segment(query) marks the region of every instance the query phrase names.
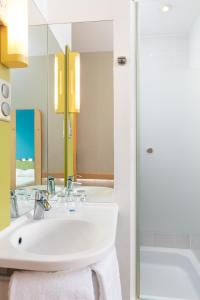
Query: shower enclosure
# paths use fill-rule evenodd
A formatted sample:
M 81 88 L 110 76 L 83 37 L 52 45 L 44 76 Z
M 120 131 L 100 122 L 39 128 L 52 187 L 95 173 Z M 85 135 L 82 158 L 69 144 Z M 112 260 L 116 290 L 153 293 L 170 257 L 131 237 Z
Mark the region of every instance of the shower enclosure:
M 138 151 L 139 155 L 138 190 L 140 253 L 140 299 L 145 300 L 166 300 L 170 299 L 199 300 L 200 296 L 200 0 L 170 0 L 166 2 L 162 0 L 141 0 L 138 4 L 138 87 L 139 91 L 138 104 Z

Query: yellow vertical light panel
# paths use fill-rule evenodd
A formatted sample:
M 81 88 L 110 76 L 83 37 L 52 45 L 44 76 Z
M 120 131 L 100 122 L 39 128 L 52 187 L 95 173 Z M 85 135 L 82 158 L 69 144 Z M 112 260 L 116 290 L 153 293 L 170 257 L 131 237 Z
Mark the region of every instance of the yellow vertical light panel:
M 68 95 L 68 111 L 71 113 L 79 113 L 80 111 L 80 53 L 76 52 L 69 52 L 68 55 L 68 61 L 69 67 L 68 65 L 69 70 L 68 73 L 69 78 Z
M 8 226 L 10 222 L 10 169 L 11 155 L 10 151 L 11 147 L 11 123 L 2 121 L 0 121 L 0 135 L 1 139 L 0 156 L 0 230 L 1 230 Z M 9 74 L 9 70 L 0 63 L 0 78 L 9 81 L 10 77 Z
M 66 85 L 65 94 L 66 99 L 65 103 L 64 118 L 65 124 L 64 128 L 65 128 L 64 132 L 65 148 L 64 152 L 65 154 L 64 175 L 65 186 L 67 181 L 68 176 L 74 176 L 74 123 L 74 114 L 73 112 L 69 112 L 69 107 L 70 107 L 69 103 L 71 95 L 71 90 L 70 92 L 71 84 L 71 75 L 70 77 L 71 72 L 72 64 L 70 60 L 71 56 L 71 52 L 69 48 L 70 47 L 66 47 L 65 62 L 65 87 Z
M 9 68 L 22 68 L 28 65 L 28 0 L 8 0 L 7 13 L 7 26 L 3 26 L 1 30 L 1 62 Z
M 65 55 L 62 53 L 58 53 L 55 55 L 54 66 L 54 85 L 55 83 L 54 90 L 54 96 L 55 112 L 58 113 L 64 113 L 65 105 Z
M 68 128 L 67 143 L 67 154 L 68 152 L 67 159 L 67 168 L 68 176 L 74 176 L 74 133 L 74 113 L 68 113 L 68 120 L 67 124 Z
M 7 0 L 2 0 L 4 1 L 0 1 L 0 25 L 6 25 L 7 23 L 7 7 L 8 5 Z

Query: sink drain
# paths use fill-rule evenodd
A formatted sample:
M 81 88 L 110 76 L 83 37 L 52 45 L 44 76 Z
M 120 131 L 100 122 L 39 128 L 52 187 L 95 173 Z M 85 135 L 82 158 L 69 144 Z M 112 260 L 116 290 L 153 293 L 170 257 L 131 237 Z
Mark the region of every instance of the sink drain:
M 22 238 L 21 236 L 18 240 L 18 241 L 19 246 L 22 242 Z

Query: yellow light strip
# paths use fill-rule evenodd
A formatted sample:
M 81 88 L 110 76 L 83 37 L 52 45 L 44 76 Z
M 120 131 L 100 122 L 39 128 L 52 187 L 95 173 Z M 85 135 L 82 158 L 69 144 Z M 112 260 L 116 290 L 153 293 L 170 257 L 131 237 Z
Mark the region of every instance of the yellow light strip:
M 7 26 L 1 28 L 1 38 L 2 36 L 1 45 L 1 60 L 3 64 L 10 68 L 15 68 L 26 67 L 28 64 L 28 0 L 8 0 L 7 17 Z
M 65 101 L 65 57 L 64 53 L 57 53 L 56 55 L 55 53 L 54 66 L 54 104 L 55 112 L 58 113 L 64 113 Z
M 75 101 L 76 111 L 79 112 L 80 112 L 80 100 L 81 102 L 80 97 L 80 55 L 76 55 L 75 60 Z
M 59 56 L 55 55 L 54 66 L 54 102 L 55 112 L 57 112 L 59 103 L 57 102 L 59 102 L 58 91 L 58 57 Z
M 69 57 L 68 62 L 69 60 L 68 65 L 69 70 L 68 72 L 69 76 L 68 81 L 69 79 L 69 85 L 68 83 L 69 89 L 69 93 L 68 106 L 69 112 L 74 113 L 79 113 L 80 111 L 80 65 L 80 53 L 76 52 L 69 52 L 68 55 Z

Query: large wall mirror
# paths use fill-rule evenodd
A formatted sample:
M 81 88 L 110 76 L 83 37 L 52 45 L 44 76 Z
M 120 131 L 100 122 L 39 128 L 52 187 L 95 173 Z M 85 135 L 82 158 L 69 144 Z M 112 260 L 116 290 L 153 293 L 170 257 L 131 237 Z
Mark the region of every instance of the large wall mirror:
M 19 69 L 11 69 L 12 103 L 12 116 L 11 120 L 12 132 L 12 147 L 11 170 L 11 189 L 14 190 L 18 199 L 19 215 L 34 206 L 32 191 L 35 187 L 41 187 L 44 182 L 44 178 L 43 174 L 47 173 L 48 166 L 47 163 L 47 134 L 48 130 L 47 126 L 48 104 L 48 64 L 47 47 L 48 29 L 47 25 L 41 25 L 37 26 L 29 26 L 29 64 L 27 68 Z M 27 196 L 32 199 L 27 200 Z
M 78 116 L 77 133 L 77 173 L 79 177 L 87 180 L 91 184 L 93 179 L 94 184 L 113 186 L 114 172 L 114 122 L 113 69 L 113 23 L 108 21 L 100 22 L 77 23 L 72 25 L 72 50 L 80 52 L 81 66 L 81 110 Z
M 29 27 L 29 66 L 24 69 L 11 69 L 12 99 L 12 146 L 11 189 L 15 191 L 18 200 L 19 216 L 34 207 L 34 192 L 38 189 L 48 190 L 49 179 L 54 181 L 56 193 L 64 190 L 69 176 L 83 185 L 110 187 L 114 187 L 114 118 L 113 89 L 113 24 L 111 21 L 93 22 L 67 24 L 36 25 Z
M 53 24 L 48 27 L 49 79 L 48 131 L 48 171 L 50 176 L 54 176 L 57 180 L 57 183 L 63 184 L 65 173 L 64 165 L 70 175 L 73 174 L 76 179 L 86 185 L 97 185 L 114 187 L 114 123 L 113 84 L 113 21 L 103 21 L 101 22 L 91 22 L 68 24 Z M 62 78 L 58 78 L 62 72 L 61 65 L 57 76 L 56 67 L 62 63 L 62 56 L 66 56 L 68 50 L 72 57 L 78 55 L 80 62 L 80 81 L 79 85 L 80 109 L 78 113 L 68 111 L 66 124 L 62 108 L 62 104 L 60 110 L 57 102 L 59 97 L 62 103 Z M 70 75 L 71 69 L 70 61 L 66 61 L 64 62 L 69 68 L 65 78 Z M 65 160 L 63 155 L 64 145 L 68 141 L 68 146 L 65 152 Z M 66 88 L 70 89 L 73 84 L 71 81 Z M 56 96 L 59 88 L 61 96 Z M 64 142 L 64 129 L 66 129 L 66 134 Z M 59 58 L 59 63 L 55 60 Z

